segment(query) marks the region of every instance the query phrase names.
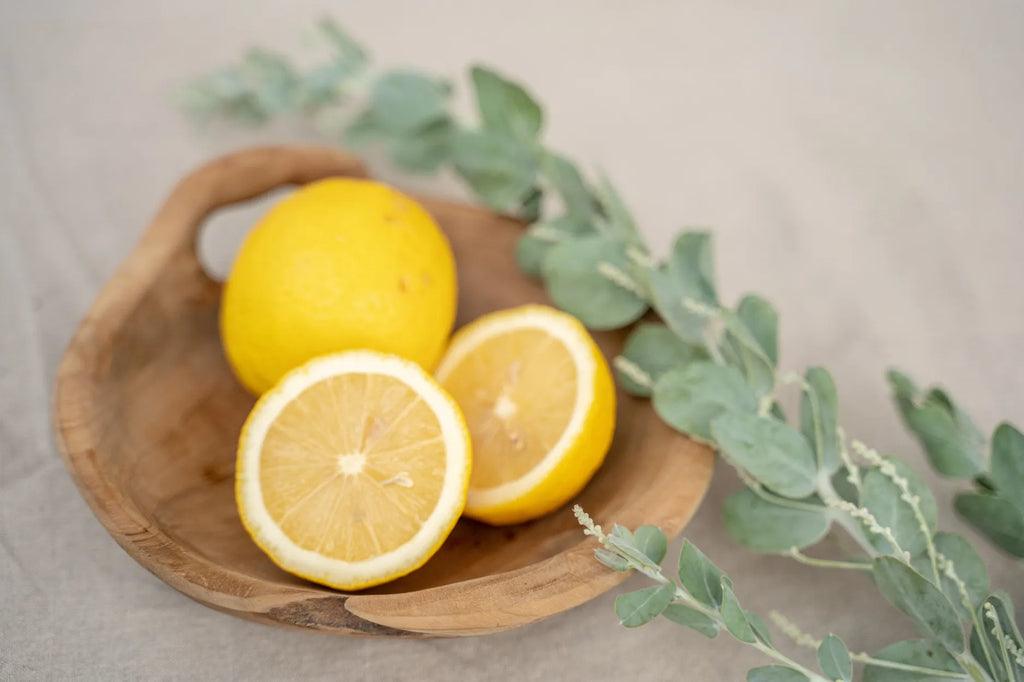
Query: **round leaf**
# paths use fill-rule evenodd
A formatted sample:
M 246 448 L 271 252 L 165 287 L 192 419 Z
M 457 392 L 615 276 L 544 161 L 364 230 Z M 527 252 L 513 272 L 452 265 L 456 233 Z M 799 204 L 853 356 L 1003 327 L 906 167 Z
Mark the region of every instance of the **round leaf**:
M 675 429 L 706 441 L 711 441 L 710 423 L 720 416 L 729 412 L 755 413 L 758 405 L 756 397 L 739 372 L 733 368 L 706 362 L 695 362 L 686 366 L 668 371 L 660 377 L 654 387 L 653 406 L 658 415 L 667 423 Z
M 736 466 L 745 470 L 766 486 L 783 496 L 798 499 L 811 495 L 816 490 L 816 475 L 815 458 L 804 436 L 784 423 L 771 418 L 735 412 L 715 418 L 711 426 L 712 436 L 726 458 Z
M 683 542 L 678 565 L 678 575 L 681 583 L 688 593 L 704 605 L 717 609 L 722 602 L 722 584 L 729 579 L 689 540 Z
M 718 633 L 719 629 L 717 623 L 712 619 L 696 610 L 681 604 L 671 604 L 662 612 L 662 616 L 678 624 L 688 627 L 697 631 L 709 638 L 714 638 Z
M 542 112 L 538 103 L 519 85 L 482 66 L 474 66 L 470 72 L 475 91 L 478 107 L 484 127 L 525 139 L 535 139 L 539 133 L 542 125 Z
M 848 649 L 843 641 L 834 634 L 830 634 L 824 638 L 817 651 L 817 656 L 821 669 L 830 680 L 842 680 L 846 682 L 851 682 L 853 673 L 851 658 Z
M 875 653 L 873 657 L 881 660 L 954 673 L 962 673 L 963 671 L 952 656 L 934 642 L 925 640 L 908 640 L 892 644 Z M 876 665 L 866 664 L 863 673 L 863 682 L 948 682 L 950 677 L 930 675 Z
M 1024 514 L 1011 502 L 999 496 L 983 493 L 963 493 L 956 496 L 954 506 L 961 515 L 1001 548 L 1014 556 L 1024 558 Z
M 1024 435 L 1009 423 L 1004 423 L 999 425 L 994 433 L 992 441 L 991 474 L 1000 496 L 1016 504 L 1019 509 L 1024 513 Z
M 517 245 L 516 254 L 518 265 L 526 274 L 536 277 L 541 277 L 543 261 L 552 247 L 557 243 L 580 236 L 592 231 L 591 225 L 574 216 L 566 215 L 535 223 L 520 238 Z
M 648 525 L 642 525 L 634 533 L 634 541 L 637 548 L 656 564 L 660 564 L 666 554 L 667 548 L 667 539 L 663 532 L 656 526 Z
M 861 504 L 873 513 L 881 525 L 891 528 L 901 548 L 913 555 L 922 551 L 926 545 L 926 538 L 912 509 L 907 502 L 901 499 L 899 489 L 893 481 L 876 469 L 872 469 L 864 476 L 861 497 Z M 907 479 L 910 492 L 919 497 L 919 503 L 930 532 L 934 532 L 938 515 L 936 502 L 930 490 L 910 468 L 899 460 L 891 460 L 898 474 Z M 881 551 L 892 552 L 889 542 L 880 536 L 873 534 L 869 534 L 870 541 Z
M 960 653 L 964 648 L 964 641 L 957 613 L 947 597 L 935 586 L 912 568 L 892 556 L 881 556 L 873 561 L 873 574 L 878 588 L 888 601 L 911 618 L 923 634 L 936 640 L 951 652 Z
M 631 268 L 623 244 L 603 236 L 596 235 L 560 242 L 548 252 L 542 268 L 547 290 L 555 304 L 579 318 L 587 327 L 600 330 L 622 327 L 636 320 L 647 310 L 647 304 L 638 294 L 602 272 L 610 268 L 624 274 Z
M 838 427 L 838 401 L 836 388 L 831 376 L 825 368 L 815 367 L 807 370 L 805 377 L 806 387 L 801 397 L 800 414 L 801 431 L 811 444 L 817 456 L 819 466 L 830 473 L 835 472 L 840 466 Z
M 817 512 L 783 506 L 767 501 L 748 488 L 728 497 L 724 505 L 724 521 L 727 530 L 736 541 L 754 550 L 765 552 L 785 552 L 793 547 L 802 548 L 818 542 L 828 531 L 830 521 L 824 508 Z
M 706 355 L 702 348 L 683 341 L 662 323 L 640 323 L 632 331 L 626 341 L 621 356 L 638 367 L 656 382 L 665 372 L 677 367 L 684 367 L 697 360 L 706 360 Z M 632 395 L 647 397 L 652 394 L 654 388 L 638 383 L 627 373 L 617 369 L 617 377 L 621 386 Z
M 614 607 L 621 624 L 626 627 L 637 627 L 645 624 L 662 613 L 671 602 L 674 596 L 674 586 L 670 584 L 663 584 L 659 586 L 646 588 L 619 595 L 615 600 Z
M 383 75 L 374 82 L 371 93 L 371 104 L 375 121 L 382 129 L 392 133 L 408 133 L 446 117 L 445 99 L 447 90 L 441 83 L 417 73 L 402 71 L 393 71 Z
M 498 211 L 514 214 L 521 210 L 523 204 L 533 191 L 537 176 L 538 160 L 535 149 L 529 144 L 506 135 L 483 131 L 460 131 L 452 137 L 452 151 L 455 168 L 475 192 L 492 208 Z

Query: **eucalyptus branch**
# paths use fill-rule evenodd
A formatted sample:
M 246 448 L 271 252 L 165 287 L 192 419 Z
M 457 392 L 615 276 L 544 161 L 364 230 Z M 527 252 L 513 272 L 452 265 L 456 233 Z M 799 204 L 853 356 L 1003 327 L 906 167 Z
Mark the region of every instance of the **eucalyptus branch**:
M 653 259 L 628 208 L 606 176 L 589 179 L 577 166 L 542 143 L 543 110 L 526 89 L 482 66 L 470 70 L 480 121 L 466 124 L 450 111 L 448 81 L 408 70 L 373 71 L 366 52 L 333 23 L 323 22 L 320 29 L 332 51 L 324 65 L 300 70 L 282 55 L 264 50 L 251 51 L 239 64 L 198 80 L 186 91 L 186 106 L 201 117 L 217 116 L 257 124 L 279 115 L 301 114 L 318 119 L 354 105 L 360 107 L 344 134 L 348 145 L 380 144 L 398 166 L 420 173 L 450 166 L 489 207 L 532 223 L 516 247 L 521 269 L 543 281 L 552 301 L 594 329 L 627 327 L 653 308 L 663 323 L 636 325 L 613 364 L 624 390 L 651 398 L 657 415 L 678 431 L 715 447 L 736 470 L 746 487 L 725 502 L 726 527 L 737 540 L 755 550 L 787 555 L 799 562 L 823 568 L 869 570 L 886 599 L 910 618 L 930 641 L 949 653 L 947 671 L 919 666 L 914 643 L 900 642 L 886 648 L 886 657 L 851 654 L 834 634 L 819 643 L 819 661 L 828 679 L 852 680 L 850 661 L 938 677 L 1009 680 L 1024 656 L 1013 613 L 1000 596 L 991 594 L 983 562 L 964 539 L 948 533 L 936 534 L 932 493 L 908 470 L 855 440 L 850 453 L 838 416 L 838 394 L 828 371 L 812 366 L 802 377 L 778 369 L 778 314 L 768 301 L 750 294 L 731 307 L 721 302 L 714 279 L 710 234 L 690 231 L 678 236 L 666 260 Z M 995 430 L 987 463 L 981 433 L 943 390 L 920 392 L 904 375 L 889 374 L 900 412 L 941 474 L 975 479 L 978 490 L 957 496 L 956 510 L 1009 553 L 1024 557 L 1024 435 L 1006 423 Z M 660 570 L 666 542 L 662 532 L 650 526 L 605 532 L 577 507 L 576 513 L 585 533 L 600 541 L 594 556 L 612 570 L 637 570 L 656 585 L 618 597 L 615 610 L 630 628 L 660 615 L 711 636 L 723 629 L 786 667 L 814 680 L 826 680 L 772 647 L 757 616 L 740 608 L 728 579 L 692 545 L 684 543 L 678 584 Z M 819 541 L 836 524 L 857 542 L 871 563 L 809 557 L 800 550 Z M 794 382 L 802 392 L 798 425 L 789 425 L 777 401 L 778 391 Z M 984 655 L 980 664 L 964 645 L 961 617 L 972 625 Z

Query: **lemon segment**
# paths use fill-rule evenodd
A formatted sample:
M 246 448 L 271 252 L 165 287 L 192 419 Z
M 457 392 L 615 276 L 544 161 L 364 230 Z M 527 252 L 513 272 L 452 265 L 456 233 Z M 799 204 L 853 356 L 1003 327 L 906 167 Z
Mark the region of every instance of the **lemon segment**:
M 466 425 L 456 404 L 416 363 L 366 350 L 323 356 L 287 374 L 279 384 L 260 398 L 242 429 L 236 471 L 236 497 L 243 524 L 258 545 L 283 569 L 313 581 L 348 591 L 389 581 L 419 567 L 440 547 L 464 509 L 471 466 L 471 448 Z
M 474 461 L 465 515 L 496 525 L 516 523 L 541 516 L 566 503 L 584 487 L 603 460 L 611 443 L 615 421 L 615 389 L 606 361 L 582 324 L 570 315 L 546 306 L 530 305 L 485 315 L 457 332 L 439 366 L 436 377 L 462 408 L 474 448 Z
M 455 318 L 457 292 L 454 260 L 447 239 L 427 211 L 410 198 L 386 185 L 363 179 L 333 178 L 308 184 L 275 205 L 245 238 L 225 284 L 220 315 L 221 335 L 227 358 L 241 384 L 258 395 L 276 383 L 285 373 L 314 357 L 344 350 L 369 349 L 406 357 L 432 371 L 443 352 Z

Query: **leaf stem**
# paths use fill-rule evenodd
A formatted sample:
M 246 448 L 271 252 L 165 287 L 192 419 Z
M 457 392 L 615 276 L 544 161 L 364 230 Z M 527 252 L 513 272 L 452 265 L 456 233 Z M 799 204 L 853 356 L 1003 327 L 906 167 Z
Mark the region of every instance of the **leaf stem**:
M 792 547 L 786 555 L 801 563 L 808 565 L 817 567 L 856 570 L 871 572 L 873 570 L 871 564 L 862 562 L 852 562 L 817 558 L 808 556 L 804 554 L 796 547 Z
M 929 668 L 920 666 L 881 659 L 876 658 L 862 652 L 863 653 L 851 653 L 851 659 L 870 665 L 909 672 L 928 675 L 936 677 L 942 677 L 954 679 L 971 679 L 968 674 Z

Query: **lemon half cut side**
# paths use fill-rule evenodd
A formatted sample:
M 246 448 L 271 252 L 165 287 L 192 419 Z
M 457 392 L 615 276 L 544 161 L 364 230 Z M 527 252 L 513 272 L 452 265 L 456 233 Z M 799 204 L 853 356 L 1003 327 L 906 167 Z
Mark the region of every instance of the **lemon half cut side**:
M 475 454 L 465 515 L 496 525 L 516 523 L 535 518 L 562 506 L 583 488 L 602 462 L 611 444 L 615 423 L 615 389 L 606 361 L 591 336 L 575 317 L 546 306 L 528 305 L 485 315 L 457 331 L 439 366 L 436 377 L 462 407 L 470 432 Z
M 279 383 L 259 399 L 243 427 L 238 448 L 236 474 L 236 500 L 243 525 L 262 550 L 282 569 L 318 583 L 345 590 L 361 589 L 397 578 L 421 566 L 443 543 L 464 509 L 471 466 L 471 448 L 466 424 L 456 403 L 419 365 L 407 360 L 370 351 L 352 351 L 319 357 L 285 375 Z

